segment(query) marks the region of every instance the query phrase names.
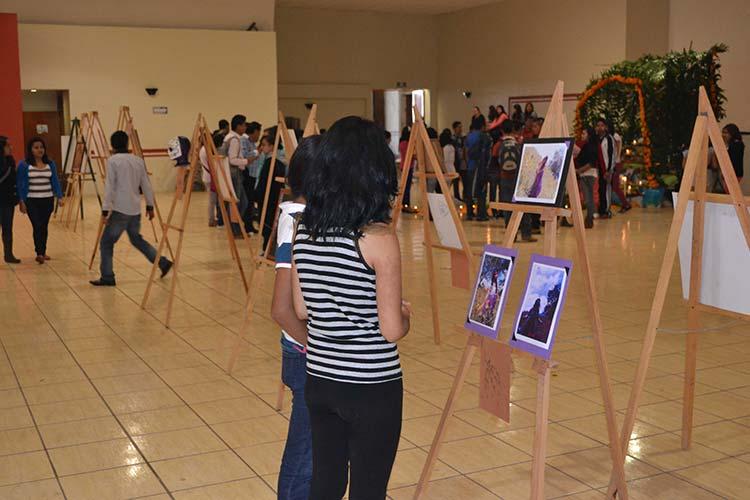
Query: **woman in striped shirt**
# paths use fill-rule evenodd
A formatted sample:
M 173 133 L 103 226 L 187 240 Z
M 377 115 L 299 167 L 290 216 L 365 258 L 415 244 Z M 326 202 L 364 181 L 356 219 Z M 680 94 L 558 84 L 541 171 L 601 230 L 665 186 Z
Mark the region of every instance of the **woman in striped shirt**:
M 46 254 L 47 245 L 49 220 L 54 209 L 54 198 L 58 197 L 60 206 L 63 205 L 63 196 L 57 174 L 57 168 L 54 162 L 47 157 L 45 142 L 41 138 L 35 137 L 28 143 L 25 160 L 20 162 L 17 171 L 17 190 L 20 203 L 20 212 L 28 214 L 33 228 L 33 235 L 37 263 L 42 264 L 51 258 Z
M 409 330 L 410 306 L 402 300 L 401 263 L 399 244 L 393 227 L 389 226 L 392 204 L 398 189 L 395 160 L 380 128 L 372 122 L 358 117 L 346 117 L 335 123 L 324 136 L 305 181 L 304 193 L 307 203 L 294 241 L 293 256 L 294 305 L 299 317 L 308 321 L 306 398 L 311 420 L 313 451 L 313 471 L 310 500 L 342 499 L 350 477 L 349 499 L 384 499 L 400 436 L 403 392 L 401 368 L 396 344 Z

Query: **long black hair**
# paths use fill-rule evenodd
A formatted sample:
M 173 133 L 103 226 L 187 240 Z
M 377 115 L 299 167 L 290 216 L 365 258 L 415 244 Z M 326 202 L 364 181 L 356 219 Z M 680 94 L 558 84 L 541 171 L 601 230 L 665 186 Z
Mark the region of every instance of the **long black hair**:
M 401 134 L 399 140 L 399 142 L 409 141 L 410 139 L 410 127 L 406 126 L 402 128 Z
M 45 141 L 40 137 L 37 136 L 32 138 L 27 144 L 26 151 L 26 155 L 25 159 L 27 164 L 31 166 L 35 165 L 36 163 L 32 150 L 34 144 L 38 142 L 41 143 L 44 149 L 44 154 L 42 158 L 43 163 L 47 164 L 51 163 L 47 154 L 47 149 Z
M 291 158 L 288 169 L 287 177 L 287 181 L 294 197 L 304 196 L 305 179 L 313 166 L 313 161 L 322 138 L 320 135 L 314 135 L 302 139 Z
M 372 223 L 390 223 L 392 203 L 398 191 L 397 172 L 394 155 L 385 140 L 383 130 L 373 122 L 359 117 L 351 116 L 338 120 L 323 136 L 305 181 L 304 193 L 307 203 L 301 221 L 314 239 L 324 238 L 328 234 L 332 234 L 361 237 L 363 228 Z
M 743 142 L 742 135 L 740 131 L 738 126 L 734 123 L 729 123 L 723 127 L 723 130 L 727 131 L 730 136 L 730 142 Z
M 446 128 L 440 133 L 439 140 L 441 147 L 444 147 L 449 144 L 453 144 L 453 140 L 451 130 Z
M 5 146 L 9 143 L 8 137 L 0 135 L 0 162 L 7 162 L 7 164 L 13 168 L 15 165 L 15 161 L 12 155 L 5 155 Z

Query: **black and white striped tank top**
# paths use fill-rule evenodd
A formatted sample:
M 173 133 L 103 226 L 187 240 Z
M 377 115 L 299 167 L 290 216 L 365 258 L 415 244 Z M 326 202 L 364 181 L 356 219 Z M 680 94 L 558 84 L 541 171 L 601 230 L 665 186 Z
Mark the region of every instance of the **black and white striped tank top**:
M 43 168 L 38 168 L 29 164 L 28 170 L 29 184 L 29 189 L 28 198 L 46 198 L 53 197 L 53 192 L 51 182 L 51 168 L 48 164 Z
M 346 383 L 367 384 L 388 382 L 402 377 L 397 345 L 388 341 L 381 335 L 377 311 L 375 272 L 364 261 L 355 238 L 330 235 L 323 239 L 312 240 L 301 223 L 295 239 L 293 253 L 308 314 L 307 375 Z

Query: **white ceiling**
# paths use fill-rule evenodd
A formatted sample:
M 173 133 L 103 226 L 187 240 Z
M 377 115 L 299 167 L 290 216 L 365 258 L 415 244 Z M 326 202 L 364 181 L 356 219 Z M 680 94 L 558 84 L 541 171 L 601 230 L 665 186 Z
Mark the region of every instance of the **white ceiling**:
M 37 23 L 112 26 L 213 29 L 241 30 L 247 28 L 252 22 L 256 22 L 260 30 L 273 30 L 274 0 L 78 0 L 0 0 L 0 12 L 16 12 L 21 23 Z
M 277 7 L 298 7 L 328 9 L 356 11 L 366 11 L 390 13 L 420 14 L 431 15 L 440 14 L 475 7 L 481 5 L 498 2 L 502 0 L 277 0 Z
M 260 30 L 273 30 L 275 5 L 285 8 L 302 7 L 307 8 L 431 15 L 449 12 L 495 2 L 501 0 L 275 0 L 151 0 L 0 0 L 0 12 L 16 12 L 21 23 L 38 23 L 84 25 L 239 30 L 246 29 L 252 22 L 256 22 Z

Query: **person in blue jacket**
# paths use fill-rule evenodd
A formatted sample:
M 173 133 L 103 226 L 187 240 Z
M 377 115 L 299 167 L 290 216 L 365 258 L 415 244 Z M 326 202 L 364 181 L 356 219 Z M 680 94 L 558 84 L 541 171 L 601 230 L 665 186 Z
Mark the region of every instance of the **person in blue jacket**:
M 19 163 L 17 170 L 17 192 L 19 200 L 20 211 L 28 215 L 33 228 L 33 236 L 37 263 L 42 264 L 51 259 L 47 254 L 48 224 L 54 209 L 54 198 L 58 197 L 60 206 L 63 205 L 63 196 L 58 177 L 56 164 L 47 155 L 46 146 L 42 138 L 36 137 L 30 140 L 27 146 L 25 159 Z

